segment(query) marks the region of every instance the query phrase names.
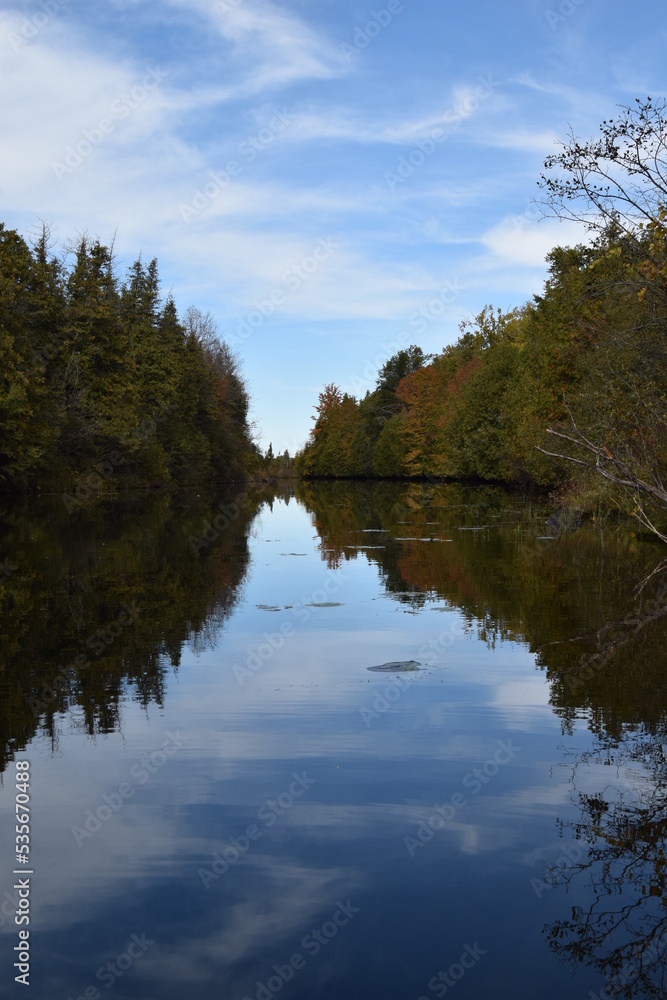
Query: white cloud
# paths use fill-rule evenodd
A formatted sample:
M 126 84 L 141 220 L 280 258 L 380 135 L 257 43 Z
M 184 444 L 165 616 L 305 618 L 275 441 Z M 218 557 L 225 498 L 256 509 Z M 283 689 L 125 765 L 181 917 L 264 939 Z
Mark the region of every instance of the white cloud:
M 390 31 L 349 64 L 339 49 L 355 21 L 355 11 L 338 4 L 315 9 L 285 0 L 113 0 L 110 13 L 93 7 L 83 19 L 79 5 L 69 5 L 16 51 L 7 38 L 24 24 L 25 10 L 17 6 L 0 12 L 0 82 L 9 98 L 0 108 L 1 195 L 5 222 L 25 233 L 38 218 L 50 221 L 61 240 L 85 228 L 109 242 L 114 234 L 121 267 L 139 253 L 158 256 L 165 286 L 172 288 L 179 309 L 197 301 L 217 315 L 221 328 L 237 322 L 280 282 L 284 271 L 308 255 L 319 237 L 343 235 L 340 250 L 282 305 L 279 314 L 296 346 L 304 347 L 325 322 L 338 333 L 329 342 L 344 343 L 345 369 L 355 370 L 355 342 L 385 338 L 386 325 L 399 330 L 414 309 L 436 296 L 447 277 L 465 288 L 452 308 L 424 336 L 438 345 L 456 338 L 460 314 L 476 313 L 487 301 L 518 304 L 542 286 L 545 254 L 555 245 L 582 239 L 551 222 L 517 226 L 507 213 L 535 193 L 537 163 L 566 131 L 568 118 L 582 135 L 609 112 L 599 72 L 575 83 L 553 71 L 553 63 L 527 52 L 521 75 L 500 53 L 493 65 L 465 44 L 420 75 L 418 67 L 399 79 L 392 68 L 382 75 L 382 57 L 401 54 L 400 33 Z M 461 121 L 414 172 L 390 189 L 386 178 L 417 143 L 459 113 Z M 185 227 L 179 209 L 235 158 L 242 172 Z M 122 119 L 111 107 L 138 86 L 156 58 L 167 77 Z M 289 120 L 250 161 L 241 145 L 267 129 L 278 108 Z M 57 179 L 53 165 L 83 142 L 81 165 Z M 111 115 L 113 129 L 88 151 L 86 135 Z M 277 390 L 295 378 L 279 358 L 272 373 Z M 340 355 L 321 344 L 321 366 L 338 365 Z M 264 358 L 258 358 L 249 382 L 262 384 Z M 491 92 L 484 100 L 477 92 L 485 77 Z M 267 389 L 265 408 L 276 407 Z
M 537 223 L 528 221 L 525 216 L 509 216 L 483 234 L 480 239 L 481 243 L 490 250 L 497 262 L 525 267 L 543 267 L 546 256 L 556 245 L 565 246 L 585 242 L 586 234 L 583 228 L 572 223 L 561 223 L 556 220 L 547 219 Z
M 536 152 L 542 156 L 546 156 L 553 151 L 559 139 L 554 132 L 536 129 L 528 130 L 512 130 L 505 132 L 492 132 L 485 137 L 486 143 L 497 148 L 516 150 L 520 152 Z
M 342 56 L 335 46 L 299 18 L 266 0 L 169 0 L 170 6 L 185 9 L 190 13 L 195 9 L 221 37 L 230 43 L 231 55 L 241 72 L 235 84 L 219 93 L 227 99 L 252 95 L 268 89 L 283 86 L 307 79 L 328 79 L 345 71 Z

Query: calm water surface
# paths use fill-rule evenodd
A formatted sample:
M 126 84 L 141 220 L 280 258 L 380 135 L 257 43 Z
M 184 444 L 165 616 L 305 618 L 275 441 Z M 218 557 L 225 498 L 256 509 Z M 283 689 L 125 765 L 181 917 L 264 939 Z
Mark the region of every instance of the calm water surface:
M 45 998 L 286 998 L 550 998 L 605 996 L 665 998 L 667 773 L 666 589 L 659 548 L 645 540 L 589 524 L 574 532 L 544 525 L 548 513 L 536 501 L 490 489 L 317 483 L 268 498 L 260 494 L 181 506 L 160 498 L 68 516 L 57 503 L 3 512 L 0 527 L 0 750 L 4 777 L 0 793 L 0 995 Z M 15 760 L 30 762 L 30 993 L 14 982 Z

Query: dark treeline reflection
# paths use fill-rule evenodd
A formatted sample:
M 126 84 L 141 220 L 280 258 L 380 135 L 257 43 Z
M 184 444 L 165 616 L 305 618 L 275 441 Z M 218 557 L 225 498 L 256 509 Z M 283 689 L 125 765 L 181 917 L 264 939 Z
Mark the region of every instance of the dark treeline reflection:
M 68 712 L 90 734 L 113 731 L 119 724 L 119 700 L 128 695 L 144 705 L 163 702 L 165 672 L 178 668 L 183 643 L 213 644 L 238 597 L 248 563 L 247 530 L 262 501 L 261 495 L 232 495 L 211 501 L 190 497 L 182 504 L 164 496 L 146 495 L 122 505 L 85 509 L 71 516 L 58 501 L 0 511 L 0 764 L 3 768 L 41 727 L 57 741 L 57 713 Z M 211 527 L 217 516 L 221 531 Z
M 587 903 L 569 907 L 567 916 L 546 926 L 547 939 L 554 952 L 570 962 L 582 962 L 595 968 L 606 980 L 601 998 L 667 998 L 667 895 L 665 846 L 667 830 L 667 728 L 664 724 L 649 731 L 645 726 L 636 732 L 628 731 L 622 741 L 603 743 L 594 754 L 581 755 L 572 768 L 572 787 L 581 816 L 574 822 L 563 824 L 582 846 L 580 861 L 551 874 L 550 881 L 570 892 L 584 888 L 588 897 Z M 590 790 L 590 773 L 604 775 L 595 791 Z
M 576 530 L 560 523 L 538 502 L 492 489 L 468 489 L 458 486 L 374 486 L 305 484 L 300 494 L 320 535 L 323 556 L 331 565 L 363 554 L 379 567 L 386 589 L 408 605 L 419 607 L 435 596 L 462 610 L 471 629 L 489 644 L 505 639 L 527 643 L 550 683 L 550 700 L 566 734 L 572 733 L 576 718 L 584 719 L 594 734 L 595 751 L 578 755 L 572 764 L 572 797 L 580 819 L 559 825 L 559 834 L 579 842 L 578 862 L 557 871 L 547 868 L 541 886 L 561 893 L 565 917 L 544 927 L 549 944 L 566 962 L 590 965 L 604 977 L 602 998 L 667 997 L 664 966 L 667 955 L 667 900 L 665 838 L 667 831 L 667 677 L 665 652 L 667 636 L 667 567 L 660 547 L 629 532 L 585 524 Z M 587 903 L 569 906 L 567 892 L 575 890 Z
M 552 517 L 542 502 L 498 489 L 445 485 L 439 486 L 347 483 L 323 484 L 306 482 L 299 485 L 299 497 L 310 511 L 319 536 L 323 559 L 333 566 L 363 554 L 378 567 L 386 590 L 408 606 L 420 608 L 427 599 L 440 598 L 462 611 L 471 627 L 490 645 L 504 639 L 527 643 L 550 682 L 552 704 L 568 732 L 575 717 L 585 712 L 595 733 L 621 737 L 626 723 L 660 727 L 667 704 L 667 676 L 664 669 L 665 625 L 667 621 L 667 564 L 660 570 L 663 547 L 649 539 L 639 540 L 633 533 L 585 524 L 576 531 Z

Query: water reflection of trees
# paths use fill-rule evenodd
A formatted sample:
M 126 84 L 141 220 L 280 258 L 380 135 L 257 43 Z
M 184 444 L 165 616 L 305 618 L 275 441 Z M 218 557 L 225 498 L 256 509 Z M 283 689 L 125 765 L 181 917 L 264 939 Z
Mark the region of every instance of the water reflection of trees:
M 458 486 L 394 486 L 379 483 L 373 489 L 344 483 L 323 489 L 311 483 L 302 488 L 301 499 L 311 511 L 325 559 L 356 559 L 359 528 L 374 527 L 383 547 L 361 550 L 377 567 L 386 590 L 415 607 L 431 596 L 459 609 L 484 641 L 518 640 L 528 645 L 549 682 L 551 704 L 567 734 L 573 731 L 576 719 L 585 718 L 600 747 L 594 754 L 580 756 L 573 769 L 572 786 L 579 819 L 560 826 L 588 849 L 579 862 L 560 872 L 557 882 L 577 900 L 566 918 L 553 922 L 546 930 L 549 946 L 566 960 L 594 967 L 609 985 L 605 997 L 666 998 L 665 961 L 667 954 L 667 893 L 665 882 L 667 815 L 667 674 L 665 670 L 665 622 L 667 618 L 667 573 L 660 546 L 622 530 L 600 530 L 592 524 L 547 540 L 546 509 L 538 502 L 490 489 L 472 491 Z M 426 538 L 452 539 L 446 543 L 409 540 Z
M 167 670 L 177 670 L 185 643 L 199 647 L 216 643 L 239 593 L 248 563 L 247 529 L 263 498 L 259 493 L 247 498 L 240 511 L 211 542 L 198 549 L 191 540 L 199 538 L 218 512 L 221 497 L 213 504 L 193 497 L 182 507 L 166 497 L 144 497 L 139 501 L 105 509 L 98 507 L 70 516 L 59 503 L 46 503 L 0 512 L 0 551 L 4 560 L 0 579 L 0 769 L 42 728 L 56 742 L 60 713 L 68 713 L 70 724 L 90 734 L 111 732 L 119 727 L 121 701 L 129 697 L 146 707 L 152 703 L 163 705 Z M 79 656 L 86 656 L 87 666 L 76 666 Z
M 667 954 L 667 902 L 665 840 L 667 829 L 667 721 L 652 731 L 629 732 L 623 740 L 600 749 L 597 763 L 605 767 L 607 781 L 598 792 L 576 791 L 581 770 L 588 771 L 592 761 L 587 754 L 573 768 L 573 787 L 578 800 L 579 818 L 568 824 L 577 840 L 588 846 L 587 857 L 559 873 L 558 883 L 587 901 L 572 907 L 570 915 L 547 926 L 547 941 L 555 953 L 567 960 L 592 966 L 606 981 L 604 997 L 626 998 L 663 998 L 667 996 L 666 966 Z
M 551 702 L 566 732 L 571 730 L 577 716 L 586 713 L 594 731 L 619 735 L 626 722 L 657 722 L 667 704 L 667 677 L 663 668 L 667 603 L 667 571 L 657 571 L 663 547 L 621 530 L 602 531 L 590 524 L 550 539 L 545 522 L 548 512 L 543 503 L 497 489 L 456 486 L 336 483 L 301 483 L 299 498 L 309 509 L 319 536 L 323 558 L 332 566 L 362 555 L 377 566 L 384 589 L 398 600 L 417 610 L 429 596 L 457 607 L 489 645 L 506 639 L 527 644 L 550 682 Z

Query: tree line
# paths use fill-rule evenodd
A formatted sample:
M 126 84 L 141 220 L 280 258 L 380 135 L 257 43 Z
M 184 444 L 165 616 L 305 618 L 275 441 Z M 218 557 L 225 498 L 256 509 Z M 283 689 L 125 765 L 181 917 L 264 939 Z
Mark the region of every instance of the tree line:
M 157 261 L 135 261 L 122 281 L 115 271 L 114 249 L 84 235 L 62 256 L 53 255 L 48 230 L 44 227 L 31 246 L 17 231 L 0 224 L 0 490 L 11 493 L 63 489 L 70 510 L 102 492 L 113 493 L 122 488 L 238 480 L 258 457 L 248 424 L 248 396 L 237 358 L 217 336 L 212 318 L 192 306 L 180 319 L 171 295 L 162 300 Z
M 309 441 L 296 458 L 296 470 L 304 477 L 356 478 L 361 477 L 448 479 L 536 485 L 553 490 L 563 505 L 585 509 L 616 508 L 637 518 L 645 528 L 667 541 L 667 155 L 667 103 L 647 98 L 603 123 L 599 137 L 583 143 L 572 134 L 546 162 L 541 181 L 546 212 L 585 223 L 590 239 L 572 248 L 555 248 L 548 256 L 549 272 L 541 295 L 507 313 L 487 307 L 475 319 L 461 324 L 459 340 L 432 357 L 415 344 L 398 352 L 380 370 L 374 390 L 358 400 L 330 382 L 320 394 Z
M 0 703 L 0 773 L 41 729 L 56 747 L 65 715 L 74 709 L 78 716 L 76 726 L 89 734 L 116 732 L 122 725 L 123 701 L 136 700 L 146 711 L 151 704 L 163 706 L 168 675 L 179 670 L 184 646 L 200 651 L 220 641 L 219 635 L 240 596 L 250 559 L 248 541 L 251 524 L 264 502 L 272 502 L 278 491 L 244 482 L 242 494 L 236 486 L 223 487 L 213 498 L 207 491 L 189 492 L 187 504 L 176 501 L 166 490 L 154 490 L 139 497 L 130 492 L 116 498 L 111 505 L 88 503 L 73 518 L 59 496 L 43 497 L 39 504 L 15 504 L 13 496 L 0 496 L 0 616 L 0 659 L 4 691 Z M 222 509 L 231 512 L 220 530 L 212 530 Z

